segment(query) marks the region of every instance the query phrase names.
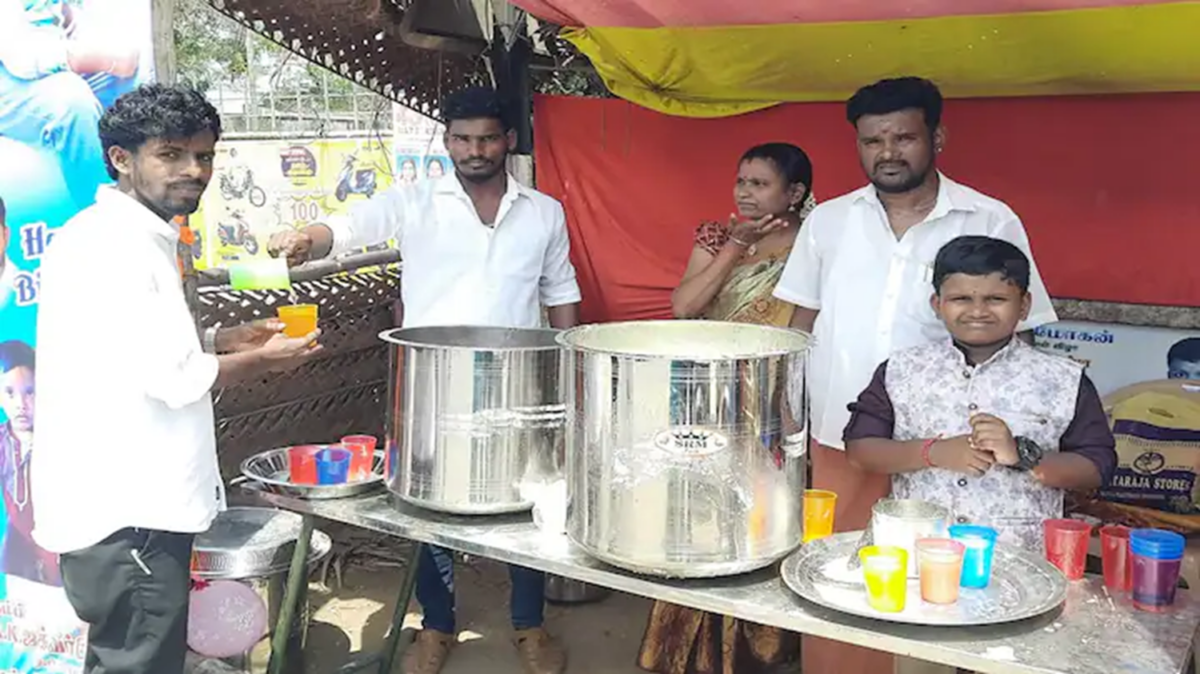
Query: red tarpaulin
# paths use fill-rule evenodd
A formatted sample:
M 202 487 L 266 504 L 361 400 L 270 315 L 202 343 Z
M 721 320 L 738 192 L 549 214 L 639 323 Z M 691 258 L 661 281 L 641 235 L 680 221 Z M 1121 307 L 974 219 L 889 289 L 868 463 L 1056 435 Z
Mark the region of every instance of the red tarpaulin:
M 1200 251 L 1200 204 L 1190 195 L 1197 175 L 1190 149 L 1200 147 L 1200 94 L 1162 94 L 1102 98 L 1074 97 L 948 101 L 945 117 L 949 140 L 940 165 L 951 177 L 1008 202 L 1024 220 L 1049 290 L 1056 297 L 1200 307 L 1200 273 L 1195 272 Z M 702 219 L 725 219 L 732 210 L 732 187 L 737 158 L 749 145 L 782 140 L 802 146 L 814 161 L 816 195 L 824 200 L 861 186 L 865 181 L 857 162 L 853 133 L 840 104 L 793 104 L 738 117 L 711 119 L 672 118 L 614 99 L 538 97 L 535 107 L 535 156 L 539 188 L 565 202 L 572 241 L 572 255 L 580 277 L 585 321 L 656 318 L 670 316 L 670 294 L 685 266 L 695 228 Z

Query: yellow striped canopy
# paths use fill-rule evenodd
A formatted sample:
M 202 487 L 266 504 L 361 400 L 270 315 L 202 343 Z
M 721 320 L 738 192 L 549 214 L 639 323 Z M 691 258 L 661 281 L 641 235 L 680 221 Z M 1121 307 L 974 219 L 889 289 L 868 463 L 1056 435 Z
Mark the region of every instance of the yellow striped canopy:
M 1184 91 L 1200 91 L 1200 2 L 1131 0 L 758 0 L 515 0 L 532 14 L 569 27 L 563 35 L 589 58 L 612 92 L 639 105 L 668 114 L 696 117 L 726 117 L 787 102 L 844 100 L 859 87 L 887 76 L 918 75 L 934 80 L 949 97 L 1023 96 Z

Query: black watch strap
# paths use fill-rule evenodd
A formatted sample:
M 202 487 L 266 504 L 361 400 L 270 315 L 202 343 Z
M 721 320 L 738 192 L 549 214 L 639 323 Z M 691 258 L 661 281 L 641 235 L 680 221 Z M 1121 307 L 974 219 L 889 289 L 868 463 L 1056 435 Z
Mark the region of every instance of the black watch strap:
M 1019 462 L 1013 467 L 1018 470 L 1028 471 L 1031 470 L 1039 464 L 1044 455 L 1044 451 L 1034 440 L 1018 435 L 1015 439 Z

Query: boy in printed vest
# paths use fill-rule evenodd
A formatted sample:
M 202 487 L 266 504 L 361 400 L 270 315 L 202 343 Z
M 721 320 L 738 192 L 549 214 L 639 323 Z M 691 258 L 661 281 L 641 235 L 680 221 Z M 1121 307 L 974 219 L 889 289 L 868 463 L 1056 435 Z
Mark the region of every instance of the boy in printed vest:
M 1036 350 L 1015 336 L 1017 327 L 1030 311 L 1030 262 L 1012 243 L 984 236 L 961 236 L 945 244 L 934 259 L 932 307 L 951 333 L 952 339 L 897 352 L 877 369 L 870 384 L 850 406 L 851 418 L 844 432 L 848 461 L 864 470 L 891 475 L 893 498 L 922 500 L 948 506 L 956 523 L 981 524 L 997 529 L 1001 540 L 1035 552 L 1043 549 L 1042 521 L 1063 515 L 1063 490 L 1088 490 L 1107 483 L 1116 465 L 1115 444 L 1097 391 L 1077 363 Z

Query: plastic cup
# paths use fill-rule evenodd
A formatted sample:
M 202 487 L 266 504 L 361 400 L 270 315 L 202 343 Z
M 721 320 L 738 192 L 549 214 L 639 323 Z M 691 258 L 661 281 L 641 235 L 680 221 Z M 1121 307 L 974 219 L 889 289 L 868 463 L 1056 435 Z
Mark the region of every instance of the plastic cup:
M 294 305 L 285 305 L 278 307 L 278 317 L 284 324 L 284 334 L 291 338 L 303 337 L 313 332 L 317 328 L 318 308 L 316 304 L 298 304 Z
M 1111 525 L 1100 528 L 1100 534 L 1102 561 L 1102 569 L 1105 586 L 1111 590 L 1122 592 L 1130 592 L 1132 581 L 1132 565 L 1130 561 L 1130 541 L 1131 529 L 1125 526 Z
M 895 547 L 867 546 L 858 553 L 862 564 L 868 604 L 875 610 L 886 613 L 902 612 L 905 608 L 908 577 L 908 552 L 902 548 Z
M 1142 611 L 1163 612 L 1174 603 L 1186 541 L 1182 536 L 1174 532 L 1152 529 L 1139 529 L 1131 531 L 1129 541 L 1130 559 L 1132 563 L 1132 596 L 1134 607 Z
M 1083 578 L 1092 526 L 1085 522 L 1069 519 L 1053 519 L 1044 521 L 1046 559 L 1062 571 L 1068 580 L 1078 580 Z
M 316 455 L 322 448 L 315 445 L 305 445 L 303 446 L 295 446 L 288 449 L 289 471 L 289 481 L 294 484 L 318 484 Z
M 922 539 L 915 542 L 918 560 L 921 596 L 924 601 L 935 604 L 953 604 L 958 601 L 960 580 L 963 570 L 963 563 L 965 546 L 957 541 L 946 539 Z
M 339 448 L 326 448 L 316 453 L 317 483 L 323 485 L 342 484 L 347 482 L 351 456 L 349 451 Z
M 960 585 L 967 588 L 977 589 L 986 588 L 991 578 L 995 544 L 998 534 L 996 530 L 989 527 L 974 525 L 953 525 L 947 530 L 951 539 L 964 545 L 964 552 Z
M 373 469 L 375 451 L 377 440 L 374 436 L 366 435 L 352 435 L 341 438 L 341 446 L 351 453 L 348 480 L 353 481 L 362 481 L 368 479 Z
M 803 543 L 831 536 L 833 532 L 834 516 L 837 494 L 831 491 L 821 490 L 806 490 L 803 499 Z

